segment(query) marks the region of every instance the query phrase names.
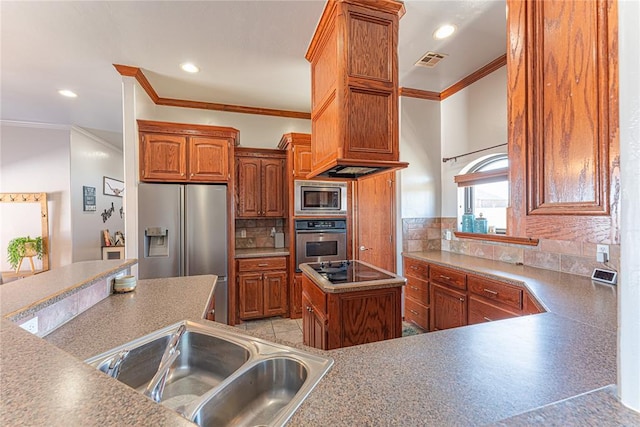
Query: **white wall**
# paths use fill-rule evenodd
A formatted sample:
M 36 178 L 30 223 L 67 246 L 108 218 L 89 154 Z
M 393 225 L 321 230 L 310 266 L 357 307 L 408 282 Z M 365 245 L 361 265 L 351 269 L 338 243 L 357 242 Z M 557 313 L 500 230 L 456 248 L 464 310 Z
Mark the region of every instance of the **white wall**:
M 69 151 L 70 127 L 62 126 L 1 121 L 0 126 L 1 135 L 0 142 L 0 192 L 10 193 L 35 192 L 46 192 L 48 197 L 49 231 L 49 261 L 51 269 L 72 263 L 71 215 L 70 210 L 70 155 Z M 30 204 L 25 208 L 30 212 L 23 211 L 14 204 L 0 204 L 0 268 L 4 271 L 11 269 L 6 260 L 6 246 L 11 238 L 27 234 L 34 236 L 41 236 L 41 224 L 39 216 L 39 205 Z
M 441 159 L 440 134 L 440 102 L 406 97 L 400 97 L 400 160 L 409 162 L 409 167 L 400 171 L 399 175 L 400 187 L 400 218 L 431 218 L 440 216 L 441 206 L 441 199 L 440 195 L 441 183 L 440 169 Z
M 637 219 L 640 215 L 640 144 L 640 66 L 637 41 L 640 37 L 640 30 L 638 26 L 640 19 L 640 2 L 622 1 L 619 4 L 619 15 L 620 117 L 621 179 L 621 228 L 624 232 L 621 238 L 621 264 L 620 281 L 618 289 L 619 324 L 618 335 L 618 390 L 622 403 L 640 412 L 640 309 L 640 260 L 638 253 L 640 238 L 640 225 Z
M 245 114 L 177 107 L 159 106 L 152 104 L 148 98 L 139 95 L 135 97 L 140 105 L 137 109 L 137 119 L 209 125 L 231 127 L 240 130 L 240 145 L 244 147 L 265 148 L 276 148 L 283 134 L 292 132 L 311 133 L 311 121 L 307 119 L 298 119 L 250 114 Z
M 103 195 L 103 176 L 123 180 L 123 157 L 122 152 L 96 136 L 81 129 L 73 127 L 71 131 L 70 140 L 70 185 L 71 193 L 70 197 L 73 247 L 72 254 L 73 262 L 102 259 L 101 242 L 102 230 L 108 229 L 112 235 L 117 231 L 124 231 L 124 221 L 120 216 L 120 209 L 123 205 L 123 197 Z M 96 188 L 96 211 L 83 211 L 83 185 Z M 104 223 L 101 213 L 111 208 L 112 202 L 116 211 Z
M 441 124 L 442 134 L 441 139 L 442 157 L 452 157 L 469 152 L 500 144 L 507 143 L 507 95 L 506 66 L 496 71 L 442 101 L 441 102 Z M 458 210 L 457 197 L 458 193 L 454 178 L 464 166 L 476 159 L 494 153 L 507 153 L 507 146 L 463 157 L 455 161 L 441 163 L 442 189 L 442 217 L 456 217 Z

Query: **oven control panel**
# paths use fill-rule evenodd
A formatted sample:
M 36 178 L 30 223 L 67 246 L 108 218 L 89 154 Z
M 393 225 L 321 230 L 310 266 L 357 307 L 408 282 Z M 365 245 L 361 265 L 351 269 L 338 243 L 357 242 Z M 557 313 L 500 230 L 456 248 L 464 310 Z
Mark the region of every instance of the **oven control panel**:
M 341 230 L 346 229 L 346 220 L 338 219 L 316 219 L 312 220 L 295 220 L 295 230 Z

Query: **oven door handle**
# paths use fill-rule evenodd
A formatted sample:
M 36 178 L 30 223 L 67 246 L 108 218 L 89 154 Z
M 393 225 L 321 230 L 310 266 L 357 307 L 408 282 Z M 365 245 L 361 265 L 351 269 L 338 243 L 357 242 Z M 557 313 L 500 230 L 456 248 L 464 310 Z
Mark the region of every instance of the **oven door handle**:
M 346 233 L 346 230 L 296 230 L 296 231 L 297 234 L 307 234 L 311 233 L 318 234 L 328 233 L 337 234 Z

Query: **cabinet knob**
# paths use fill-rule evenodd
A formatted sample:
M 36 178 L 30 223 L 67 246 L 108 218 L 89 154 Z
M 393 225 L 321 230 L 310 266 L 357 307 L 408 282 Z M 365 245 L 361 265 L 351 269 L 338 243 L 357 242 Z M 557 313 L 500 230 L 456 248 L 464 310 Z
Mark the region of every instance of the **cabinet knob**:
M 359 250 L 362 251 L 366 251 L 370 249 L 371 248 L 367 248 L 363 245 L 359 247 Z
M 462 302 L 466 301 L 465 300 L 465 298 L 461 297 L 458 299 Z
M 184 176 L 184 173 L 181 173 L 180 176 Z
M 191 178 L 192 177 L 196 175 L 193 173 L 190 174 Z

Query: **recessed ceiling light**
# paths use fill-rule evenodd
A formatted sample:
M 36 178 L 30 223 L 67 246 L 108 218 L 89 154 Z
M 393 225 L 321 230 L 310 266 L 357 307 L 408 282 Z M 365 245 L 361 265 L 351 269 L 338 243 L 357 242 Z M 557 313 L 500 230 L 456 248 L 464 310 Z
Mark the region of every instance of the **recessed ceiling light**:
M 77 94 L 70 90 L 65 89 L 57 91 L 59 94 L 66 97 L 73 98 L 77 97 Z
M 180 65 L 182 69 L 183 70 L 190 73 L 195 73 L 199 72 L 199 68 L 195 65 L 192 63 L 184 63 Z
M 453 25 L 449 24 L 445 24 L 441 26 L 433 33 L 433 35 L 434 39 L 438 40 L 446 38 L 450 36 L 456 31 L 456 27 Z

